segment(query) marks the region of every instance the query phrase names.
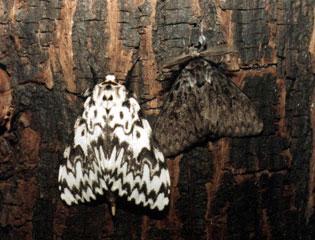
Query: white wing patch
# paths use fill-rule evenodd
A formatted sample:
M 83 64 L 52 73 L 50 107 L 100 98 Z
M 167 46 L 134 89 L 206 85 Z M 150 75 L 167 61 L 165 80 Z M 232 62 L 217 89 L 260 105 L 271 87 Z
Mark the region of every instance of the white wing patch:
M 61 198 L 69 205 L 94 200 L 97 196 L 109 191 L 125 197 L 136 204 L 155 209 L 162 210 L 169 204 L 170 184 L 169 174 L 164 156 L 152 141 L 151 128 L 147 120 L 140 116 L 140 106 L 134 97 L 129 96 L 124 86 L 115 82 L 112 77 L 108 77 L 104 82 L 96 85 L 90 97 L 85 101 L 83 114 L 76 120 L 73 144 L 65 149 L 64 154 L 65 163 L 60 166 L 58 179 Z

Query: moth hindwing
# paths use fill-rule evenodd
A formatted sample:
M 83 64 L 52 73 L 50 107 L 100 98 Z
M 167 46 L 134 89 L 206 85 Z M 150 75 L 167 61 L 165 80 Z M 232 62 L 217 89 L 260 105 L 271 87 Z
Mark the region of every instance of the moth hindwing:
M 193 145 L 212 136 L 217 137 L 229 136 L 236 137 L 259 134 L 262 131 L 263 125 L 257 114 L 255 108 L 247 96 L 221 71 L 215 65 L 201 57 L 197 57 L 187 62 L 183 69 L 181 70 L 167 95 L 160 113 L 155 123 L 154 130 L 155 138 L 160 145 L 161 149 L 166 156 L 173 156 L 178 154 Z
M 170 184 L 169 174 L 164 156 L 152 140 L 151 128 L 149 122 L 139 115 L 140 107 L 136 99 L 130 96 L 124 86 L 116 82 L 114 75 L 107 75 L 106 80 L 96 85 L 91 94 L 85 101 L 83 114 L 77 118 L 74 128 L 74 141 L 64 152 L 64 163 L 60 166 L 58 181 L 62 199 L 69 205 L 81 202 L 87 202 L 107 192 L 115 193 L 119 196 L 125 196 L 128 201 L 132 201 L 136 204 L 153 209 L 163 210 L 169 204 Z

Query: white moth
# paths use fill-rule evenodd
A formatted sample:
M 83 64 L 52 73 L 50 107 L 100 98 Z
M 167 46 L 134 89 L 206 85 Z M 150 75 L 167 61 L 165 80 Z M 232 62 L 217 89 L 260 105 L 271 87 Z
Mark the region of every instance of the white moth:
M 154 143 L 151 134 L 151 128 L 147 120 L 140 116 L 140 107 L 136 99 L 129 94 L 124 86 L 116 82 L 114 75 L 107 75 L 105 81 L 96 85 L 91 94 L 85 101 L 83 114 L 77 118 L 74 128 L 74 139 L 73 144 L 64 150 L 64 163 L 60 166 L 58 180 L 61 197 L 68 205 L 77 204 L 81 202 L 88 202 L 100 195 L 107 193 L 120 196 L 139 205 L 153 209 L 163 210 L 169 203 L 170 185 L 170 179 L 169 174 L 164 156 Z M 115 209 L 113 206 L 113 215 Z

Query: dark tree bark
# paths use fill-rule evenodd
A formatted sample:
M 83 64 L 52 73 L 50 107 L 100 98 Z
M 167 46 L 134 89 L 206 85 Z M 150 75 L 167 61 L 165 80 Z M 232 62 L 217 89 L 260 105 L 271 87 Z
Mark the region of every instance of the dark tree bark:
M 314 2 L 310 0 L 230 0 L 164 0 L 103 1 L 99 0 L 10 1 L 2 0 L 0 4 L 0 239 L 200 239 L 315 239 L 315 143 L 315 106 L 315 47 Z M 93 68 L 97 79 L 101 80 L 109 72 L 115 73 L 122 82 L 136 58 L 141 57 L 133 72 L 133 88 L 143 100 L 150 100 L 144 106 L 145 114 L 153 119 L 157 115 L 162 102 L 163 84 L 155 80 L 164 63 L 186 51 L 188 47 L 197 42 L 201 29 L 207 38 L 208 47 L 224 47 L 236 49 L 239 56 L 228 55 L 222 60 L 233 73 L 233 79 L 255 103 L 264 122 L 264 131 L 260 136 L 235 139 L 224 138 L 216 142 L 200 145 L 178 157 L 168 160 L 172 183 L 171 206 L 165 215 L 155 215 L 122 203 L 118 204 L 117 216 L 113 219 L 105 202 L 100 200 L 90 204 L 68 207 L 60 200 L 57 185 L 58 168 L 65 145 L 71 141 L 75 118 L 82 110 L 82 101 L 77 95 L 93 85 Z

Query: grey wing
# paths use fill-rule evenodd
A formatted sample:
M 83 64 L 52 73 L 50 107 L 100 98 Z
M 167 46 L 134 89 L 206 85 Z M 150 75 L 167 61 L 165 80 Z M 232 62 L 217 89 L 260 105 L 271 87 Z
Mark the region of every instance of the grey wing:
M 224 74 L 218 70 L 216 66 L 201 58 L 197 58 L 188 63 L 178 76 L 169 93 L 166 99 L 160 114 L 157 119 L 154 128 L 155 138 L 161 146 L 161 149 L 166 156 L 171 156 L 176 155 L 190 146 L 211 136 L 216 137 L 230 136 L 235 137 L 245 136 L 258 134 L 262 131 L 263 125 L 257 114 L 255 108 L 246 95 Z

